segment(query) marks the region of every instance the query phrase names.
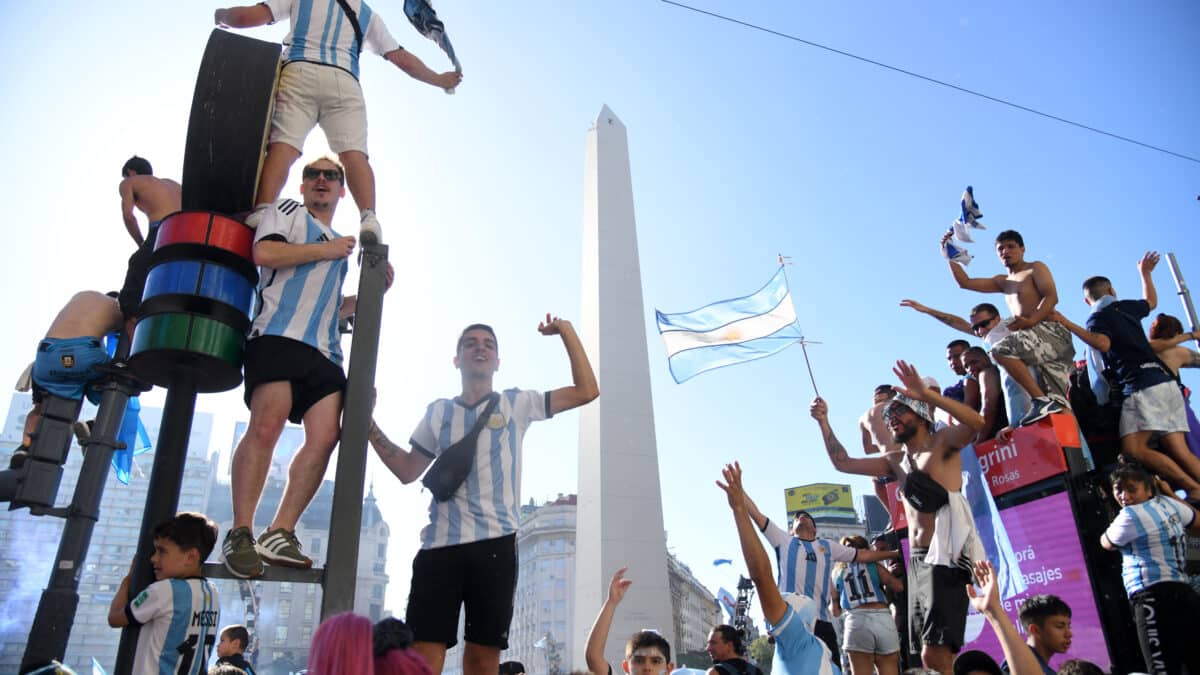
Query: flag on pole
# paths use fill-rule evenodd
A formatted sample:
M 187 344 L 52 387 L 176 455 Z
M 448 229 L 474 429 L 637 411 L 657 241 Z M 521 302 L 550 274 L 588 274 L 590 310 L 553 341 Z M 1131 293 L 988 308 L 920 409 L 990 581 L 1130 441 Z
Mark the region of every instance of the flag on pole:
M 718 593 L 717 598 L 722 606 L 727 612 L 731 623 L 734 619 L 735 615 L 735 608 L 736 600 L 732 593 L 722 587 L 720 587 Z
M 445 27 L 443 22 L 439 20 L 435 11 L 428 0 L 404 0 L 404 10 L 407 18 L 421 35 L 435 42 L 447 55 L 457 71 L 461 72 L 462 68 L 448 37 L 445 33 Z
M 751 295 L 717 302 L 689 312 L 669 314 L 656 310 L 657 324 L 665 344 L 671 373 L 677 384 L 706 371 L 769 356 L 803 339 L 782 265 L 766 285 Z

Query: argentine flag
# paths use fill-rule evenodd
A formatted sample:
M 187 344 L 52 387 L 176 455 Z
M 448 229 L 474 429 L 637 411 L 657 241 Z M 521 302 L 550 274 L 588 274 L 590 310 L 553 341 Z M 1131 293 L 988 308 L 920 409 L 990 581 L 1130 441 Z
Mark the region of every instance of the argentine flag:
M 782 266 L 765 286 L 751 295 L 717 302 L 689 312 L 669 314 L 656 310 L 658 329 L 664 340 L 671 374 L 677 383 L 681 383 L 700 373 L 717 368 L 762 358 L 773 354 L 802 339 L 803 335 L 799 326 Z

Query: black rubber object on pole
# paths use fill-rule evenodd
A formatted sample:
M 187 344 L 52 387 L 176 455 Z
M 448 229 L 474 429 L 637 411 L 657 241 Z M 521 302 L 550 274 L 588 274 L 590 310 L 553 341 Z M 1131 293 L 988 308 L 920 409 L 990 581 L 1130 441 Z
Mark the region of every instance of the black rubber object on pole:
M 182 179 L 182 209 L 209 211 L 230 215 L 252 210 L 264 152 L 280 61 L 280 45 L 251 38 L 214 28 L 202 58 L 193 96 L 186 141 Z

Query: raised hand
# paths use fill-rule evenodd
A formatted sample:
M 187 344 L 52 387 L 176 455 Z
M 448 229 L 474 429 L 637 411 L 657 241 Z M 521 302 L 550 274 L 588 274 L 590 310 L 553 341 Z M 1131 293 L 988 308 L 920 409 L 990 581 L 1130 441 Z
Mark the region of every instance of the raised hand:
M 823 422 L 827 420 L 828 414 L 828 407 L 826 402 L 820 397 L 815 397 L 810 405 L 810 415 L 819 422 Z
M 632 580 L 623 579 L 628 567 L 622 567 L 614 574 L 609 586 L 608 593 L 608 602 L 615 605 L 620 603 L 629 587 L 633 583 Z
M 907 307 L 923 313 L 927 313 L 929 309 L 928 307 L 917 301 L 910 299 L 904 299 L 900 301 L 899 305 L 903 307 Z
M 543 335 L 547 336 L 561 334 L 563 327 L 571 327 L 570 321 L 553 316 L 547 312 L 545 320 L 539 323 L 537 330 Z
M 995 572 L 989 560 L 985 560 L 975 562 L 975 575 L 980 588 L 979 594 L 975 590 L 974 585 L 967 583 L 966 590 L 971 604 L 980 614 L 998 616 L 1004 614 L 1000 603 L 998 587 Z
M 742 471 L 739 463 L 735 462 L 732 464 L 728 464 L 722 469 L 722 473 L 725 483 L 716 480 L 716 485 L 724 491 L 725 491 L 730 508 L 735 510 L 745 508 L 746 496 L 742 484 Z
M 1160 258 L 1159 254 L 1154 251 L 1149 251 L 1138 261 L 1137 265 L 1140 272 L 1147 274 L 1151 272 L 1159 262 Z
M 903 360 L 897 360 L 893 372 L 905 387 L 899 388 L 899 392 L 912 399 L 926 401 L 934 392 L 924 383 L 915 366 L 909 364 Z

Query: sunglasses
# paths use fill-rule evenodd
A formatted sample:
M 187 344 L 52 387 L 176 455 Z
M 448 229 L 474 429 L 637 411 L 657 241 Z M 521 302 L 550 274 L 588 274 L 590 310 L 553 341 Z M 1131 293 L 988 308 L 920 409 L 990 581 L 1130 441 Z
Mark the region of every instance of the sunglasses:
M 302 175 L 304 180 L 314 180 L 321 175 L 328 181 L 341 181 L 342 175 L 340 171 L 336 169 L 323 169 L 308 167 L 304 167 Z
M 972 332 L 977 332 L 983 329 L 989 325 L 993 321 L 998 317 L 994 315 L 994 316 L 984 319 L 971 325 Z

